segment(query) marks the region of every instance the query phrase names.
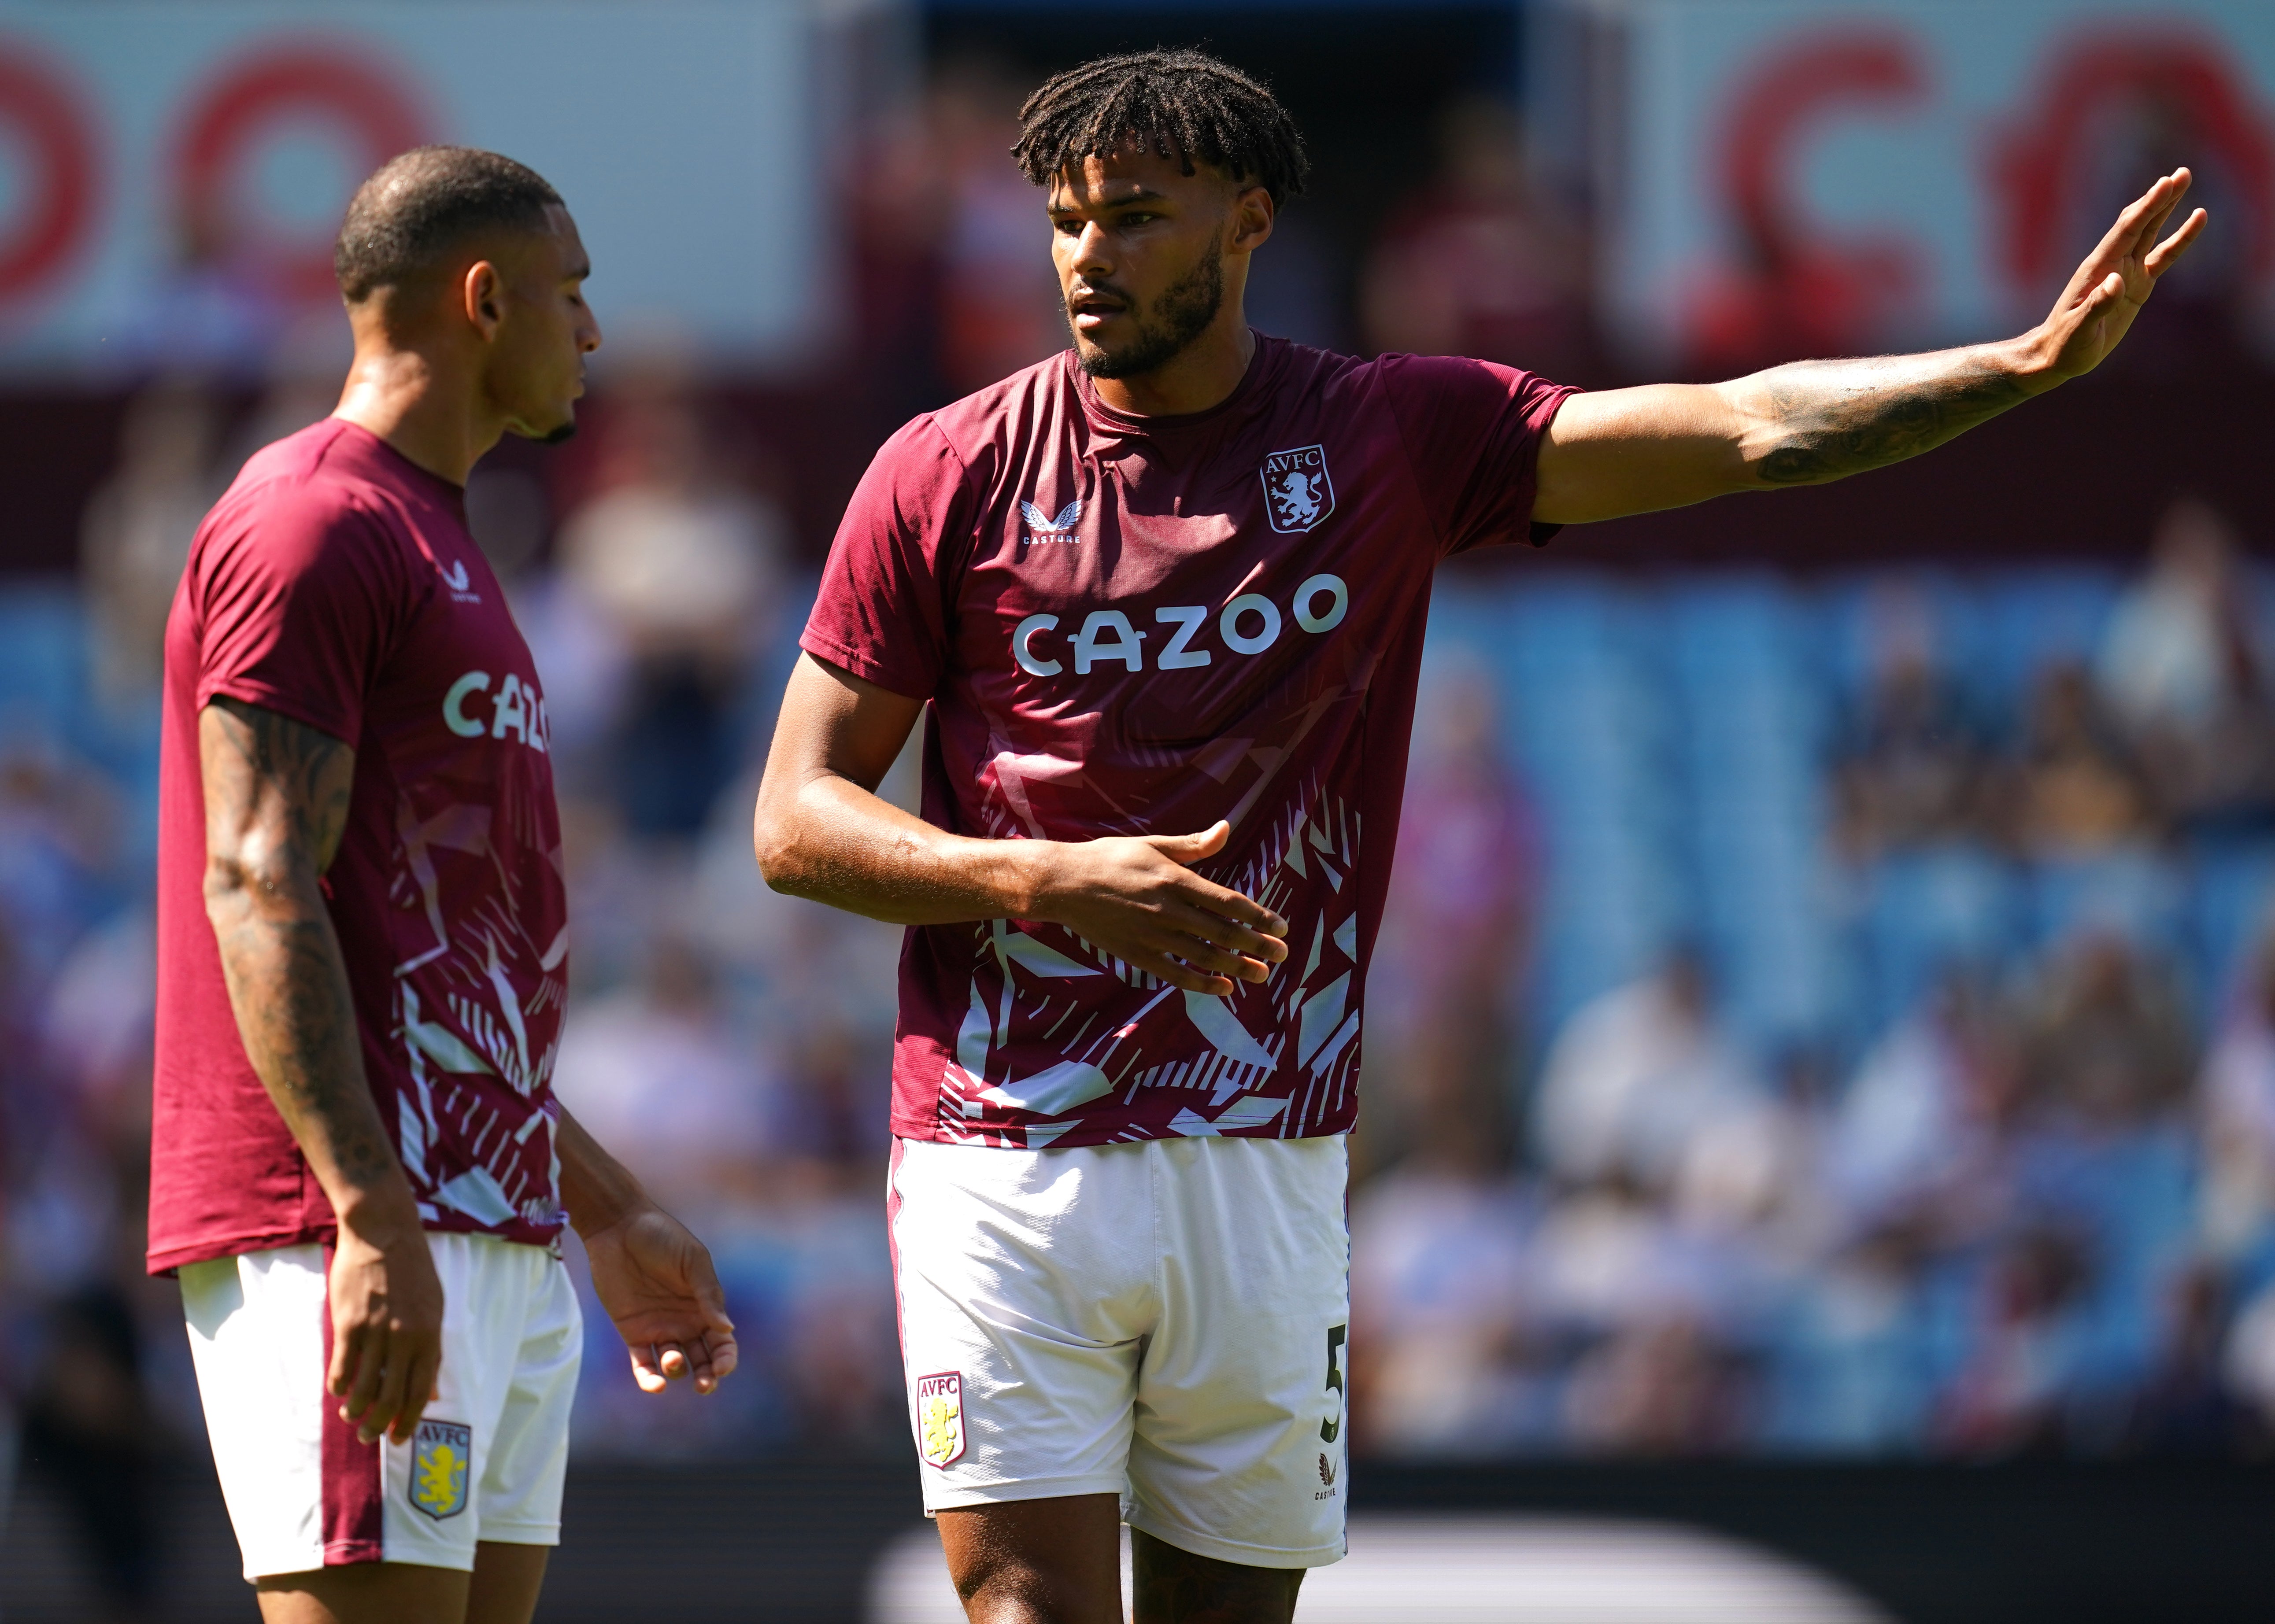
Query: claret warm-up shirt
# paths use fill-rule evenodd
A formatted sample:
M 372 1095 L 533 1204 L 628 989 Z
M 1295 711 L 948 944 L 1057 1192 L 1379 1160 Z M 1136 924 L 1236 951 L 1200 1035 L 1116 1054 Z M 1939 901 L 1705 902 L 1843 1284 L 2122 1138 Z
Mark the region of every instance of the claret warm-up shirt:
M 1342 1132 L 1354 1121 L 1366 964 L 1387 890 L 1433 566 L 1450 553 L 1536 537 L 1531 520 L 1538 440 L 1569 389 L 1481 361 L 1393 356 L 1366 362 L 1261 336 L 1246 377 L 1219 407 L 1184 418 L 1135 418 L 1104 406 L 1069 351 L 906 426 L 875 457 L 838 533 L 802 645 L 815 659 L 928 705 L 923 816 L 956 834 L 1007 839 L 1195 833 L 1228 819 L 1230 843 L 1198 870 L 1286 918 L 1292 956 L 1268 981 L 1221 1000 L 1178 991 L 1051 924 L 1017 920 L 911 928 L 902 957 L 892 1127 L 900 1137 L 1037 1148 L 1216 1134 L 1296 1137 Z
M 273 710 L 354 746 L 356 759 L 345 833 L 322 885 L 347 970 L 367 1077 L 429 1227 L 548 1243 L 562 1228 L 551 1078 L 566 986 L 566 906 L 545 709 L 531 657 L 486 562 L 466 530 L 460 489 L 418 468 L 364 429 L 330 419 L 256 453 L 200 529 L 170 616 L 165 647 L 158 903 L 159 956 L 149 1253 L 152 1269 L 332 1237 L 329 1205 L 244 1053 L 201 895 L 206 853 L 198 714 L 216 696 Z

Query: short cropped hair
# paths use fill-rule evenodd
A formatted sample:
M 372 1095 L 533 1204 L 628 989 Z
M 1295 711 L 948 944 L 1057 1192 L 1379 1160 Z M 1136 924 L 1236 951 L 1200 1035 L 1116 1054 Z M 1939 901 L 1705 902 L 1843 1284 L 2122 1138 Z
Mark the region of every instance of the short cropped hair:
M 528 167 L 495 153 L 462 147 L 435 145 L 412 149 L 390 160 L 363 183 L 350 203 L 335 249 L 335 273 L 344 298 L 351 304 L 362 302 L 379 288 L 404 283 L 437 268 L 449 253 L 486 229 L 543 230 L 547 208 L 562 203 L 555 189 Z
M 1290 117 L 1264 85 L 1205 52 L 1183 48 L 1105 57 L 1054 76 L 1031 95 L 1020 110 L 1021 135 L 1010 151 L 1029 181 L 1041 186 L 1069 164 L 1133 147 L 1181 159 L 1183 173 L 1196 173 L 1196 159 L 1267 190 L 1275 206 L 1302 191 L 1309 164 L 1303 141 Z

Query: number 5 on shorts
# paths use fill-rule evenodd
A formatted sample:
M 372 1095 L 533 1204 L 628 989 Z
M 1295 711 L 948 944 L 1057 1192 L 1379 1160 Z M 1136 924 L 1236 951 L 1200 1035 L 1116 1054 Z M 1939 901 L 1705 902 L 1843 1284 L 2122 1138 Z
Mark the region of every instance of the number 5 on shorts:
M 1339 1436 L 1342 1411 L 1346 1404 L 1345 1382 L 1339 1355 L 1347 1340 L 1347 1325 L 1336 1325 L 1326 1328 L 1327 1367 L 1325 1387 L 1336 1394 L 1337 1413 L 1335 1418 L 1321 1422 L 1319 1430 L 1322 1441 L 1334 1444 Z

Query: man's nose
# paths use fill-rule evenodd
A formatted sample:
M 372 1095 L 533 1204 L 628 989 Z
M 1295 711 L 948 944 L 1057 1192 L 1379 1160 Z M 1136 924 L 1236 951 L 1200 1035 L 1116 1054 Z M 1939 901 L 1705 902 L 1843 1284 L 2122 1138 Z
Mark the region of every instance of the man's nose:
M 591 354 L 601 346 L 602 337 L 601 329 L 596 316 L 588 314 L 579 338 L 581 353 Z
M 1093 222 L 1085 223 L 1076 240 L 1072 258 L 1073 268 L 1085 276 L 1110 275 L 1114 263 L 1107 251 L 1107 236 L 1100 225 Z

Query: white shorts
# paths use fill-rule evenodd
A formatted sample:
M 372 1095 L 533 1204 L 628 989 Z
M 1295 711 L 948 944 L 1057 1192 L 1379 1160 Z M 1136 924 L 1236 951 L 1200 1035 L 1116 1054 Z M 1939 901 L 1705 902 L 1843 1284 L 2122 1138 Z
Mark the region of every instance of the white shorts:
M 1298 1567 L 1330 1563 L 1344 1554 L 1346 1345 L 1349 1297 L 1346 1150 L 1342 1137 L 1296 1140 L 1205 1137 L 1032 1151 L 896 1140 L 888 1189 L 903 1346 L 927 1513 L 986 1503 L 1105 1492 L 1120 1494 L 1128 1524 L 1192 1553 L 1251 1567 Z
M 192 1350 L 221 1485 L 241 1547 L 247 1580 L 362 1562 L 400 1562 L 472 1571 L 477 1541 L 557 1545 L 569 1421 L 581 1356 L 582 1318 L 566 1268 L 548 1249 L 480 1235 L 428 1233 L 446 1298 L 439 1391 L 410 1443 L 361 1445 L 324 1386 L 331 1338 L 324 1246 L 299 1245 L 185 1265 L 178 1271 Z

